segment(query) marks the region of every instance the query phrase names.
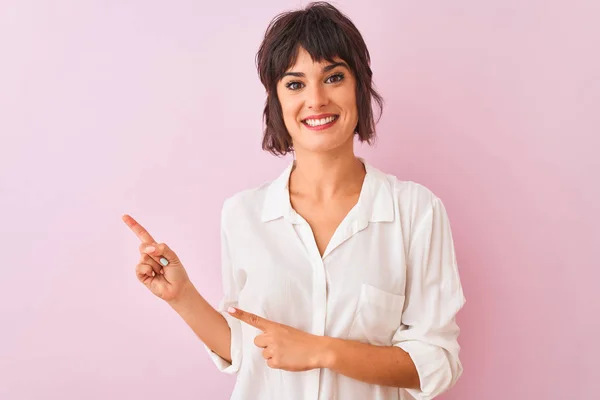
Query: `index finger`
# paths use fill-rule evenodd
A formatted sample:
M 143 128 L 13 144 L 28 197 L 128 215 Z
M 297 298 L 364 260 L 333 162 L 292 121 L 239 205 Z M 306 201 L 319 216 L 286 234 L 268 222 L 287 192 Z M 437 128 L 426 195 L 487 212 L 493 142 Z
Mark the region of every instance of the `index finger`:
M 142 226 L 132 217 L 126 214 L 122 216 L 122 219 L 143 243 L 157 243 L 154 239 L 143 226 Z
M 236 308 L 230 307 L 228 310 L 229 314 L 238 319 L 264 332 L 269 326 L 273 322 L 266 319 L 246 311 L 241 310 Z

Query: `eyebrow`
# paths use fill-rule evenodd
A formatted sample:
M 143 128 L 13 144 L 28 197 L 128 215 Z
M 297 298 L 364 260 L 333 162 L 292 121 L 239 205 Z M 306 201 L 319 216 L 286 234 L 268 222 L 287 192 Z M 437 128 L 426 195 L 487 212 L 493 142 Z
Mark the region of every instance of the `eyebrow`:
M 345 67 L 345 68 L 349 70 L 349 69 L 348 65 L 344 62 L 337 62 L 323 67 L 322 72 L 325 73 L 339 66 Z M 282 79 L 287 76 L 301 77 L 305 77 L 306 75 L 302 72 L 287 72 L 283 74 Z

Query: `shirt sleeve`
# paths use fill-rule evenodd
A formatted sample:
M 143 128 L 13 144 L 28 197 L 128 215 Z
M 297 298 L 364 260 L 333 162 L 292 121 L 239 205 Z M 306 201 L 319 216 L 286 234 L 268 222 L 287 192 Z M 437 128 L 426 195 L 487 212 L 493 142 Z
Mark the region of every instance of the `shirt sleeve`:
M 221 357 L 205 345 L 204 346 L 208 352 L 212 360 L 220 371 L 231 374 L 237 373 L 240 367 L 242 355 L 242 348 L 241 325 L 240 321 L 229 315 L 226 311 L 229 307 L 237 307 L 239 290 L 235 280 L 226 229 L 227 200 L 223 207 L 221 215 L 221 255 L 223 295 L 216 310 L 223 315 L 229 326 L 231 331 L 231 345 L 230 350 L 232 359 L 231 363 Z
M 392 338 L 393 345 L 401 348 L 409 354 L 415 365 L 420 379 L 420 389 L 407 389 L 411 396 L 420 400 L 432 399 L 453 386 L 461 375 L 463 370 L 459 357 L 460 347 L 457 340 L 460 330 L 456 322 L 456 315 L 466 302 L 460 281 L 449 220 L 444 206 L 440 199 L 431 193 L 431 206 L 422 219 L 417 222 L 411 240 L 408 255 L 406 297 L 401 326 Z

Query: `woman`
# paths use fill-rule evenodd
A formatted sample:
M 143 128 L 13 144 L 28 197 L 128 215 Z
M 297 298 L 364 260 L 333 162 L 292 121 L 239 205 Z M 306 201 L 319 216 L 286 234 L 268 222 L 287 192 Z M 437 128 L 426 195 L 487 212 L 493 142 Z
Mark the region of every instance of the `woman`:
M 218 311 L 209 305 L 195 289 L 176 254 L 164 243 L 157 243 L 131 216 L 122 217 L 141 239 L 141 259 L 136 268 L 138 278 L 155 294 L 168 302 L 201 339 L 218 368 L 238 376 L 232 399 L 430 399 L 451 387 L 462 373 L 455 316 L 465 302 L 458 274 L 449 222 L 441 200 L 425 187 L 387 175 L 354 155 L 354 136 L 369 143 L 375 134 L 371 98 L 381 106 L 381 99 L 372 86 L 369 53 L 359 32 L 350 20 L 328 3 L 313 3 L 303 10 L 281 14 L 271 22 L 257 56 L 258 70 L 268 95 L 264 114 L 266 125 L 262 147 L 274 154 L 294 153 L 295 159 L 276 180 L 257 188 L 239 193 L 226 200 L 222 212 L 222 273 L 224 296 Z

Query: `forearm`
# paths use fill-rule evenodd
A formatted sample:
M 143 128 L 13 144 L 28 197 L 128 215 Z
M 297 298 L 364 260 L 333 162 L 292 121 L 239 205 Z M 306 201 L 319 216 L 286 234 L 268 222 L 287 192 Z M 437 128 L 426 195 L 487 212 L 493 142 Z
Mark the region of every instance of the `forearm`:
M 373 384 L 405 388 L 413 388 L 418 389 L 420 384 L 418 374 L 414 364 L 408 353 L 398 347 L 388 346 L 377 346 L 366 344 L 356 341 L 327 337 L 322 337 L 326 342 L 322 366 L 354 379 Z
M 231 334 L 229 326 L 223 315 L 216 310 L 205 300 L 191 283 L 186 288 L 178 299 L 169 302 L 169 304 L 183 319 L 190 327 L 201 341 L 214 352 L 227 361 L 231 362 L 230 345 L 231 347 Z

